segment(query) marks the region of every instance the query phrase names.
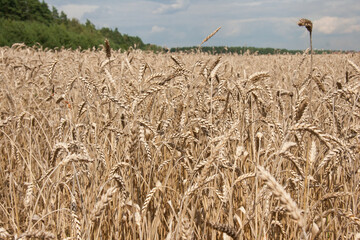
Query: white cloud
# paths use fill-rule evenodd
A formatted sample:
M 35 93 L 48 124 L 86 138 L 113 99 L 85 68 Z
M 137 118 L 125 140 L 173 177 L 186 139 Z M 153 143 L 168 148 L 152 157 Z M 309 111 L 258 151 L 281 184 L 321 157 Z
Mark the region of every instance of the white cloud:
M 152 33 L 157 33 L 162 32 L 166 29 L 163 27 L 161 27 L 157 25 L 154 25 L 151 30 Z
M 67 4 L 68 5 L 63 5 L 59 7 L 59 10 L 64 11 L 70 19 L 71 18 L 76 18 L 80 20 L 82 16 L 86 13 L 90 13 L 95 11 L 95 10 L 99 8 L 99 6 L 95 5 L 89 5 Z
M 238 2 L 234 3 L 235 6 L 242 7 L 256 7 L 261 5 L 265 2 L 260 1 L 258 2 L 253 1 L 251 2 Z
M 271 27 L 272 31 L 278 33 L 282 33 L 290 28 L 293 28 L 297 26 L 297 19 L 290 17 L 258 17 L 256 18 L 247 18 L 243 19 L 231 20 L 227 21 L 224 28 L 224 34 L 229 37 L 234 36 L 250 34 L 254 34 L 254 32 L 258 31 L 260 27 L 266 26 L 267 27 Z
M 320 32 L 325 34 L 340 33 L 349 33 L 360 32 L 360 23 L 359 19 L 355 18 L 348 18 L 332 17 L 326 16 L 314 21 L 314 31 L 316 30 L 315 29 Z
M 168 13 L 172 13 L 180 11 L 185 9 L 190 5 L 189 0 L 176 0 L 174 3 L 170 4 L 161 4 L 161 7 L 152 12 L 158 14 Z

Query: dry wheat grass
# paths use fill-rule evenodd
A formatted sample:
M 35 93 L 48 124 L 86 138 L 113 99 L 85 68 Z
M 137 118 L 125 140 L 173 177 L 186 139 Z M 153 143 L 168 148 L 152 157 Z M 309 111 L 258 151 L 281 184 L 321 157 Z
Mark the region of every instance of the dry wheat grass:
M 26 47 L 20 44 L 0 49 L 0 238 L 5 239 L 227 239 L 328 239 L 352 238 L 359 234 L 359 126 L 360 122 L 359 85 L 360 55 L 314 55 L 315 62 L 313 78 L 316 83 L 311 102 L 304 82 L 308 79 L 309 54 L 264 56 L 229 54 L 220 55 L 176 53 L 148 53 L 132 49 L 125 53 L 105 48 L 107 52 L 92 50 L 51 50 Z

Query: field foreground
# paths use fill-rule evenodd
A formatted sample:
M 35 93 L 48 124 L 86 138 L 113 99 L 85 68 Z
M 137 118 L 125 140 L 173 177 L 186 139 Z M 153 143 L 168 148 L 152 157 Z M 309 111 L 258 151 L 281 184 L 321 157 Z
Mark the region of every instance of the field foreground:
M 15 45 L 11 48 L 0 48 L 0 239 L 262 239 L 360 239 L 360 164 L 359 160 L 360 122 L 360 55 L 313 55 L 313 72 L 310 76 L 310 54 L 305 51 L 303 55 L 258 56 L 254 55 L 228 55 L 149 53 L 133 50 L 125 53 L 113 52 L 109 60 L 104 51 L 47 51 Z

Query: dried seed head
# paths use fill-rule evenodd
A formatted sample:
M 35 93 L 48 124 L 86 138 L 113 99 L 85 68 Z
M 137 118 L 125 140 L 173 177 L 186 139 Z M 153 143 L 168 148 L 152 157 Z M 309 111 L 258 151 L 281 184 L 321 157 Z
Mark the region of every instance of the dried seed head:
M 304 98 L 297 107 L 295 115 L 295 121 L 298 122 L 302 117 L 308 105 L 308 99 L 306 98 Z
M 313 25 L 312 21 L 311 21 L 307 19 L 303 18 L 298 21 L 298 26 L 305 26 L 310 33 L 312 32 Z
M 229 236 L 234 239 L 238 239 L 237 238 L 240 232 L 235 228 L 232 226 L 226 224 L 222 224 L 207 222 L 207 225 L 212 228 L 221 232 L 225 233 Z
M 105 47 L 106 55 L 109 59 L 111 56 L 111 49 L 108 39 L 105 39 Z

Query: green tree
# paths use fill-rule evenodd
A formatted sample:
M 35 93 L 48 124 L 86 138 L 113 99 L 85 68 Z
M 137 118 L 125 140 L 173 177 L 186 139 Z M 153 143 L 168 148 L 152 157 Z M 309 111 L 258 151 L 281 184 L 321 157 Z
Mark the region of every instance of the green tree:
M 68 21 L 67 15 L 62 11 L 61 11 L 60 15 L 60 19 L 62 23 L 67 23 Z
M 57 9 L 53 6 L 52 9 L 52 17 L 55 21 L 59 22 L 60 18 L 59 14 Z

